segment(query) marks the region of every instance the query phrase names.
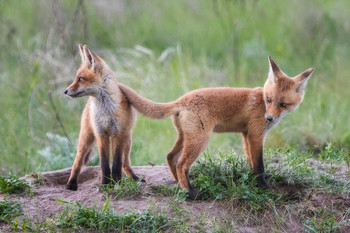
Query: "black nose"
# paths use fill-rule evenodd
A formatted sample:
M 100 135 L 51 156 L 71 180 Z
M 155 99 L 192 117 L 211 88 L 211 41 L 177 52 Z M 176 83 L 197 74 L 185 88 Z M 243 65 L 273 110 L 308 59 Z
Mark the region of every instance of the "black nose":
M 270 122 L 274 119 L 270 116 L 266 116 L 266 120 L 270 121 Z
M 67 94 L 68 92 L 68 90 L 66 90 L 65 89 L 64 94 Z

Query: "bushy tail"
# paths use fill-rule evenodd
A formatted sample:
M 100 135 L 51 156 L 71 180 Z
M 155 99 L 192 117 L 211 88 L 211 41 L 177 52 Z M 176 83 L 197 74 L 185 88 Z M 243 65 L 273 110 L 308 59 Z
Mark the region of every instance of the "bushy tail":
M 139 95 L 132 89 L 120 83 L 118 83 L 119 87 L 121 91 L 128 100 L 136 109 L 139 112 L 145 116 L 150 118 L 157 119 L 163 119 L 173 114 L 173 110 L 175 106 L 174 102 L 164 103 L 159 103 L 153 102 Z

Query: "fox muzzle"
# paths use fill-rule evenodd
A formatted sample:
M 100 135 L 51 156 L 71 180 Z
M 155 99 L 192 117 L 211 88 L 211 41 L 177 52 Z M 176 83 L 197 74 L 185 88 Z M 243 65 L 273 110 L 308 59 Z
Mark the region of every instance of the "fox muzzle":
M 274 117 L 270 116 L 266 113 L 265 114 L 265 119 L 270 122 L 272 122 L 274 119 Z

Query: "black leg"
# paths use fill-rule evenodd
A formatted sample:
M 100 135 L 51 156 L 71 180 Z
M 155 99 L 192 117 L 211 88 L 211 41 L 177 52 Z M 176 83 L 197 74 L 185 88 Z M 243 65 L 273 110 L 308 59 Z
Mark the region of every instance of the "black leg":
M 114 153 L 113 165 L 112 166 L 112 177 L 114 181 L 118 181 L 121 180 L 122 176 L 122 158 L 121 151 L 119 147 L 117 147 Z
M 263 150 L 261 150 L 259 154 L 258 164 L 257 171 L 257 182 L 258 187 L 262 188 L 267 189 L 269 188 L 266 182 L 264 173 L 264 169 L 263 154 Z
M 189 172 L 188 170 L 186 171 L 185 172 L 188 183 L 189 190 L 188 193 L 188 198 L 192 200 L 202 200 L 203 197 L 202 196 L 198 190 L 194 189 L 190 183 L 189 178 Z
M 100 164 L 102 172 L 102 184 L 108 184 L 110 183 L 111 175 L 109 163 L 108 159 L 107 159 L 109 155 L 103 150 L 101 151 L 100 162 L 102 164 Z
M 70 180 L 66 186 L 66 187 L 68 190 L 77 191 L 78 187 L 77 180 L 77 178 L 74 178 L 70 179 Z

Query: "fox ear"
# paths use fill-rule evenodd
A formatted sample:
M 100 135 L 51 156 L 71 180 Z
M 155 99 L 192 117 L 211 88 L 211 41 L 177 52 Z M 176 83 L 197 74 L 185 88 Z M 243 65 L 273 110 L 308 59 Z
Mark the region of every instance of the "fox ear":
M 312 74 L 314 70 L 314 68 L 310 68 L 300 74 L 294 77 L 294 79 L 296 83 L 296 91 L 298 92 L 302 92 L 304 91 L 308 81 Z
M 271 56 L 268 57 L 269 63 L 269 68 L 268 79 L 271 83 L 275 83 L 277 82 L 279 78 L 283 73 L 279 67 L 274 61 L 271 57 Z
M 93 70 L 95 68 L 96 60 L 94 55 L 90 49 L 85 45 L 83 47 L 84 61 L 87 65 L 89 69 Z
M 79 46 L 79 51 L 81 58 L 81 62 L 84 63 L 85 62 L 85 58 L 83 50 L 83 47 L 80 43 L 79 45 L 78 48 Z

